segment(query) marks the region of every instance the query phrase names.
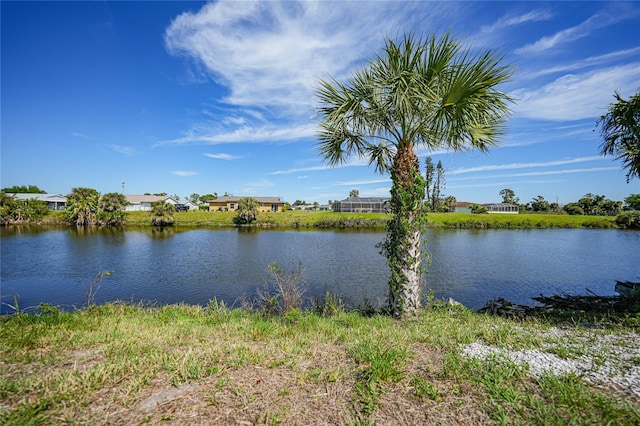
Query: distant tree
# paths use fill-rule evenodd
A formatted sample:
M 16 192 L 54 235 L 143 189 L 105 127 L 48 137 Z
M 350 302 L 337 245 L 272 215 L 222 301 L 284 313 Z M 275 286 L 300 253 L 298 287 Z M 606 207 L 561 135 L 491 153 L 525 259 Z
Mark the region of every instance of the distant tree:
M 349 198 L 355 198 L 359 197 L 359 191 L 356 189 L 352 189 L 349 194 Z
M 200 203 L 207 203 L 210 201 L 217 199 L 218 197 L 217 193 L 212 193 L 214 194 L 210 194 L 200 195 L 199 198 L 198 197 Z
M 432 191 L 431 204 L 431 211 L 440 211 L 440 205 L 442 201 L 440 195 L 442 191 L 445 187 L 445 170 L 443 166 L 441 161 L 438 161 L 435 171 L 435 173 Z
M 585 215 L 604 215 L 603 204 L 605 200 L 605 195 L 596 195 L 591 193 L 587 193 L 581 198 L 576 203 L 583 209 Z
M 504 203 L 518 205 L 519 201 L 519 197 L 515 197 L 515 192 L 508 188 L 502 189 L 499 193 L 503 200 L 502 202 Z
M 71 193 L 67 197 L 67 205 L 65 213 L 66 218 L 69 223 L 79 226 L 86 226 L 95 225 L 98 223 L 99 201 L 100 196 L 97 190 L 90 188 L 77 187 L 79 188 L 73 188 Z
M 298 200 L 298 199 L 294 201 L 293 205 L 296 206 L 300 206 L 308 204 L 305 202 L 307 201 L 302 200 Z
M 564 205 L 563 209 L 567 214 L 572 215 L 584 215 L 584 211 L 580 205 L 576 203 L 569 203 L 565 205 Z
M 196 193 L 192 193 L 187 199 L 187 200 L 195 205 L 201 204 L 200 203 L 200 195 Z
M 624 199 L 624 201 L 628 210 L 640 210 L 640 194 L 632 194 L 630 195 Z
M 540 196 L 535 197 L 529 204 L 531 210 L 535 212 L 546 212 L 550 210 L 550 203 L 544 199 L 543 195 L 538 195 Z
M 124 194 L 113 192 L 102 195 L 99 202 L 99 222 L 106 224 L 108 226 L 119 226 L 124 222 L 126 215 L 124 210 L 125 206 L 129 204 Z
M 320 205 L 319 204 L 318 202 L 314 202 L 313 204 L 313 208 L 316 210 L 318 210 Z
M 4 193 L 0 193 L 0 224 L 6 225 L 15 222 L 32 221 L 40 219 L 50 213 L 45 201 L 35 199 L 17 200 L 13 196 Z
M 434 204 L 432 199 L 433 185 L 435 174 L 435 167 L 433 161 L 431 157 L 426 157 L 425 174 L 425 196 L 429 209 L 432 210 Z
M 152 209 L 150 213 L 151 217 L 151 224 L 154 226 L 169 226 L 174 224 L 175 218 L 175 207 L 170 203 L 161 200 L 151 203 Z
M 43 190 L 34 185 L 28 185 L 26 186 L 15 186 L 3 188 L 0 192 L 9 194 L 10 193 L 41 193 L 43 194 L 47 192 Z
M 455 211 L 455 207 L 457 200 L 455 196 L 450 195 L 450 196 L 445 196 L 443 201 L 444 203 L 445 208 L 446 207 L 448 212 L 453 212 Z
M 172 195 L 171 198 L 172 198 L 176 201 L 180 201 L 181 200 L 180 196 L 179 196 L 176 194 Z
M 627 183 L 634 177 L 640 178 L 640 93 L 631 96 L 629 100 L 624 100 L 616 91 L 614 96 L 618 102 L 610 104 L 607 114 L 601 116 L 595 126 L 600 128 L 600 133 L 603 141 L 599 148 L 602 155 L 614 155 L 616 159 L 621 161 L 623 168 L 627 169 L 626 179 Z
M 152 195 L 157 196 L 167 196 L 167 193 L 166 192 L 162 192 L 160 193 L 155 193 Z
M 253 198 L 249 197 L 246 197 L 239 200 L 237 210 L 237 214 L 233 221 L 237 224 L 249 224 L 257 219 L 258 213 L 259 202 Z

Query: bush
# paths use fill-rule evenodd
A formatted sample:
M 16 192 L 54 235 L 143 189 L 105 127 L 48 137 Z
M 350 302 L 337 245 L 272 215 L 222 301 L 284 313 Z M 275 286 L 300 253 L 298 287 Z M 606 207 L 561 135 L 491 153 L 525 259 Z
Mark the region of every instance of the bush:
M 620 228 L 627 229 L 640 229 L 640 211 L 628 211 L 619 214 L 616 218 L 615 222 Z

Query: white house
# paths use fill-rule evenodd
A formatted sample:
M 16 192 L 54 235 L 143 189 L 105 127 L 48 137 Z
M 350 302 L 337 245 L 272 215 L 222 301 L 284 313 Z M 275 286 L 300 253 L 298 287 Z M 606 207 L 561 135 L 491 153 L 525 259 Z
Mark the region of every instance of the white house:
M 125 211 L 150 211 L 152 208 L 151 204 L 158 201 L 164 201 L 174 205 L 179 202 L 169 196 L 143 195 L 126 195 L 126 200 L 130 203 L 125 207 Z

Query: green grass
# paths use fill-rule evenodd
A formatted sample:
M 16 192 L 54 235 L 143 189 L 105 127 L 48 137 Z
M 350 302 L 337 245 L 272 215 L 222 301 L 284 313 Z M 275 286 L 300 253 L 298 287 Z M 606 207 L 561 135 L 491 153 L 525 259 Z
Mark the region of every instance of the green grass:
M 23 314 L 0 317 L 0 424 L 125 424 L 158 423 L 168 420 L 178 423 L 263 424 L 319 423 L 346 424 L 432 423 L 449 424 L 634 424 L 640 423 L 639 398 L 612 393 L 573 376 L 532 378 L 527 368 L 508 361 L 466 359 L 461 354 L 461 346 L 477 341 L 496 347 L 518 349 L 543 348 L 546 342 L 542 334 L 550 326 L 540 321 L 514 321 L 474 313 L 463 308 L 437 303 L 422 311 L 418 317 L 399 321 L 382 315 L 364 316 L 339 309 L 332 317 L 298 311 L 282 316 L 270 317 L 212 302 L 207 308 L 184 305 L 150 307 L 122 304 L 107 304 L 73 312 L 48 310 L 49 314 Z M 153 409 L 146 408 L 154 401 L 160 401 Z M 576 333 L 594 332 L 577 328 Z
M 498 214 L 487 214 L 479 215 L 468 213 L 428 213 L 428 226 L 435 228 L 510 229 L 563 228 L 616 228 L 615 217 L 593 216 L 574 216 L 558 214 L 520 214 L 516 215 Z M 345 213 L 302 211 L 289 211 L 285 212 L 271 212 L 259 213 L 258 220 L 251 226 L 259 228 L 310 229 L 322 229 L 326 228 L 341 229 L 373 229 L 384 230 L 390 215 L 378 213 Z M 235 213 L 231 212 L 219 212 L 191 211 L 175 214 L 176 226 L 199 226 L 232 227 Z M 147 212 L 129 212 L 127 218 L 127 225 L 150 225 L 150 220 Z

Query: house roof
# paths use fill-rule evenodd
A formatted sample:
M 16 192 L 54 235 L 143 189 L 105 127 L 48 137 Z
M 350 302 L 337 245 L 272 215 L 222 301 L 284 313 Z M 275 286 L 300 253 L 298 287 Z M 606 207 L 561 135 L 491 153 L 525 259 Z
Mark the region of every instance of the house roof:
M 144 195 L 126 195 L 126 200 L 130 203 L 134 204 L 143 203 L 149 203 L 166 200 L 170 200 L 178 202 L 169 196 Z
M 24 193 L 7 193 L 6 195 L 10 196 L 17 200 L 24 200 L 33 199 L 50 202 L 66 202 L 67 198 L 60 194 Z
M 213 200 L 209 200 L 206 202 L 213 203 L 221 203 L 238 202 L 244 198 L 252 198 L 261 203 L 283 203 L 285 202 L 279 198 L 281 197 L 263 197 L 231 196 L 223 196 Z
M 366 203 L 376 203 L 388 201 L 391 199 L 387 197 L 350 197 L 340 201 L 338 202 Z

